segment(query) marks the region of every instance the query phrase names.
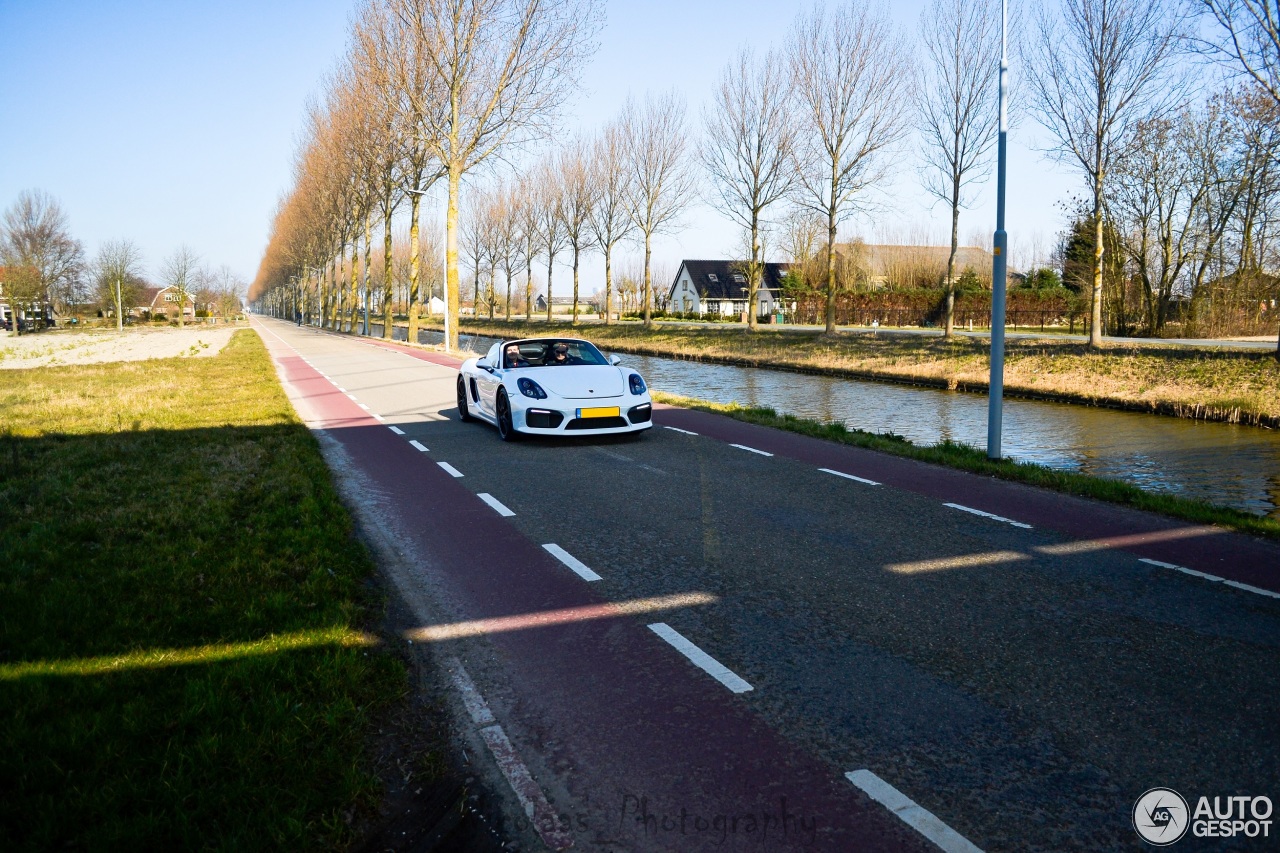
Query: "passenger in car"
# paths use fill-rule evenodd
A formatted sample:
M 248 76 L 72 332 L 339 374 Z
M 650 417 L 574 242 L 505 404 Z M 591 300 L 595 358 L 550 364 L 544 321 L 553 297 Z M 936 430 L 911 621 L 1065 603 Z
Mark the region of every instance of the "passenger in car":
M 530 362 L 523 357 L 517 345 L 513 344 L 507 347 L 505 353 L 505 367 L 509 369 L 513 368 L 530 367 Z
M 563 342 L 558 342 L 553 347 L 552 359 L 549 364 L 558 365 L 574 365 L 583 363 L 581 359 L 569 353 L 569 349 L 567 344 Z

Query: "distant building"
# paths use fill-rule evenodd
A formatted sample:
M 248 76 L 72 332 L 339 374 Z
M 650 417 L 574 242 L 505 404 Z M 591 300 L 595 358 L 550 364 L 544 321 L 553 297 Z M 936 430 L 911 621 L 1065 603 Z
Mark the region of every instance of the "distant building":
M 176 314 L 179 309 L 179 302 L 183 303 L 181 307 L 184 319 L 194 319 L 196 307 L 194 295 L 189 291 L 185 294 L 185 301 L 175 286 L 162 287 L 144 287 L 139 290 L 136 305 L 128 312 L 135 317 L 146 312 L 152 315 L 165 314 L 176 320 Z
M 55 324 L 56 314 L 52 303 L 41 298 L 28 302 L 22 299 L 16 307 L 17 316 L 23 320 L 25 326 L 46 326 Z M 14 307 L 11 303 L 12 287 L 6 289 L 6 280 L 20 272 L 20 268 L 0 266 L 0 329 L 11 330 L 15 312 Z M 35 274 L 34 268 L 27 266 L 26 271 L 31 275 Z
M 739 316 L 748 309 L 748 283 L 744 268 L 746 262 L 730 260 L 683 260 L 671 285 L 667 302 L 669 310 L 675 312 Z M 766 263 L 758 297 L 758 315 L 763 316 L 771 314 L 779 307 L 781 296 L 781 282 L 790 267 L 786 264 Z
M 572 295 L 565 296 L 552 296 L 551 301 L 552 313 L 571 313 L 574 300 Z M 540 294 L 535 298 L 534 305 L 535 312 L 545 313 L 547 309 L 547 301 L 544 295 Z M 583 313 L 587 306 L 592 304 L 592 296 L 580 294 L 578 299 L 579 313 Z

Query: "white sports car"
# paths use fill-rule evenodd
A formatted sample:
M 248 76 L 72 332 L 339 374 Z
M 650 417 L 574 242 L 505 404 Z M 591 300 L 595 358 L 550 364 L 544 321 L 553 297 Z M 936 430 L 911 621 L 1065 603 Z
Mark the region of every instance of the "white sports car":
M 469 359 L 462 364 L 457 381 L 457 403 L 461 421 L 479 419 L 495 424 L 503 441 L 513 441 L 521 435 L 585 435 L 641 432 L 652 427 L 652 402 L 643 378 L 636 371 L 619 366 L 618 356 L 607 358 L 592 344 L 582 339 L 548 337 L 501 341 L 493 345 L 484 357 Z

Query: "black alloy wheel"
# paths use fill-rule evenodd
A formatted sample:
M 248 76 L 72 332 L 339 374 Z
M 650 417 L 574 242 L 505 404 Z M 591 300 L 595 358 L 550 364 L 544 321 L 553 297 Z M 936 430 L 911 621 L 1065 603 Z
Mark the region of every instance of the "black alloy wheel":
M 468 404 L 465 381 L 460 373 L 457 382 L 457 404 L 460 420 L 465 423 L 474 421 L 476 419 L 470 413 Z
M 497 404 L 497 418 L 499 434 L 503 441 L 512 442 L 518 439 L 519 435 L 514 428 L 510 404 L 505 389 L 498 391 Z

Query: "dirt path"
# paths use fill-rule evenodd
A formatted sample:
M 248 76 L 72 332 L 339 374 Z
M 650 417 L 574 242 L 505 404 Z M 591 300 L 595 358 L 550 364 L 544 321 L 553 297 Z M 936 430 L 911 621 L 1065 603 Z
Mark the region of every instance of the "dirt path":
M 154 328 L 126 329 L 123 334 L 110 330 L 61 330 L 0 338 L 0 369 L 25 369 L 49 366 L 143 360 L 178 357 L 210 357 L 218 354 L 241 325 L 202 326 L 181 328 Z

